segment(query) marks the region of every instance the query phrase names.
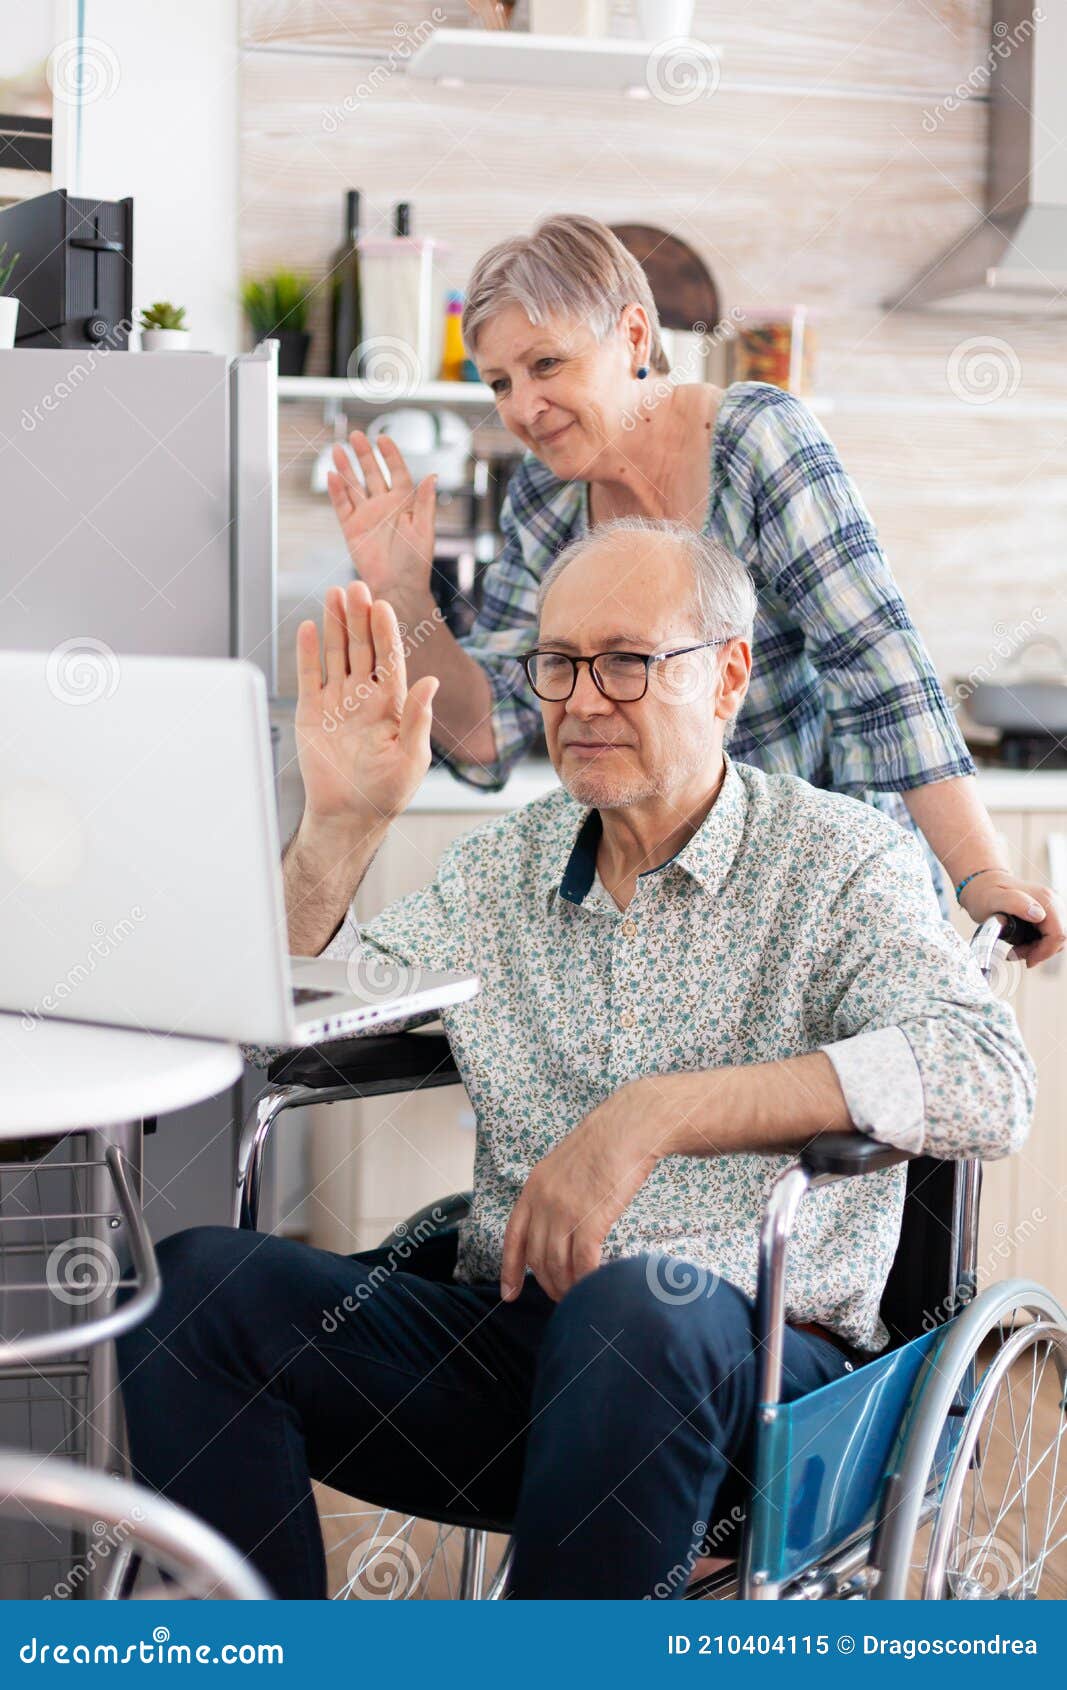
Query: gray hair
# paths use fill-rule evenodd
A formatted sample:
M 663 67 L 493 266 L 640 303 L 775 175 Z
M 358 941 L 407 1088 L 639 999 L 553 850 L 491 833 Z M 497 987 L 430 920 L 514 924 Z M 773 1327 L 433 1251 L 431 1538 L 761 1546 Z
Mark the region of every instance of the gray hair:
M 704 641 L 736 637 L 751 641 L 757 604 L 756 590 L 747 567 L 719 541 L 680 522 L 626 516 L 597 525 L 591 532 L 570 542 L 556 557 L 542 576 L 537 595 L 537 611 L 539 619 L 549 589 L 573 562 L 600 541 L 626 534 L 640 535 L 646 539 L 667 538 L 681 546 L 693 570 L 696 632 Z
M 659 317 L 647 276 L 638 261 L 608 227 L 589 216 L 556 215 L 542 222 L 531 236 L 513 237 L 491 248 L 477 261 L 469 281 L 461 325 L 464 342 L 473 355 L 480 332 L 490 318 L 509 305 L 519 305 L 534 326 L 556 317 L 586 322 L 601 342 L 614 328 L 622 311 L 630 304 L 641 304 L 651 325 L 649 368 L 666 376 L 671 367 L 661 341 Z

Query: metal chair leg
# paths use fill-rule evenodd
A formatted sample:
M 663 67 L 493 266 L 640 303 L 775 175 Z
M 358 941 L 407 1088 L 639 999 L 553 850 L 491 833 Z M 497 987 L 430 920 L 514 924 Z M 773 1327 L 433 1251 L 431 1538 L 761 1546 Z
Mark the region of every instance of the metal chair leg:
M 141 1564 L 141 1555 L 127 1543 L 120 1548 L 108 1570 L 106 1579 L 98 1594 L 101 1600 L 130 1600 Z
M 232 1222 L 235 1227 L 257 1230 L 263 1161 L 269 1137 L 277 1116 L 288 1108 L 348 1101 L 363 1095 L 351 1085 L 322 1087 L 294 1084 L 269 1090 L 256 1101 L 242 1130 L 237 1156 Z
M 143 1285 L 140 1295 L 150 1306 L 157 1300 L 160 1288 L 159 1276 L 143 1216 L 142 1125 L 138 1119 L 99 1130 L 98 1139 L 104 1154 L 90 1172 L 90 1229 L 104 1260 L 113 1253 L 113 1244 L 121 1235 L 108 1213 L 110 1193 L 115 1191 L 125 1212 L 126 1248 Z M 85 1458 L 88 1469 L 124 1479 L 128 1476 L 128 1459 L 114 1343 L 96 1342 L 89 1353 L 85 1434 Z M 91 1556 L 84 1594 L 87 1598 L 103 1597 L 112 1572 L 106 1560 Z
M 273 1593 L 236 1547 L 192 1513 L 147 1490 L 106 1473 L 88 1471 L 67 1460 L 0 1450 L 0 1509 L 27 1508 L 35 1516 L 64 1525 L 74 1520 L 101 1523 L 114 1534 L 120 1532 L 149 1551 L 153 1560 L 178 1583 L 179 1595 L 207 1599 L 270 1600 Z
M 488 1533 L 484 1530 L 469 1528 L 464 1530 L 459 1596 L 461 1600 L 481 1600 L 483 1595 L 486 1552 Z
M 242 1131 L 238 1152 L 232 1219 L 235 1228 L 257 1230 L 263 1158 L 270 1133 L 277 1115 L 303 1096 L 305 1087 L 283 1087 L 267 1093 L 258 1099 Z
M 510 1596 L 510 1583 L 514 1553 L 514 1539 L 509 1538 L 485 1596 L 486 1600 L 497 1600 Z

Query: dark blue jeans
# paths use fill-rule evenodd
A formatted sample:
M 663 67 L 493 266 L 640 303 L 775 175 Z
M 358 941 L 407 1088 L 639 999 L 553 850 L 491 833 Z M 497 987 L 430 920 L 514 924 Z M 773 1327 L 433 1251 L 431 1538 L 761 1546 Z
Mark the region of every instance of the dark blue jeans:
M 529 1598 L 632 1598 L 681 1595 L 705 1533 L 718 1545 L 741 1508 L 758 1390 L 758 1354 L 751 1301 L 734 1285 L 647 1255 L 606 1263 L 554 1304 L 531 1277 L 513 1305 L 501 1302 L 497 1285 L 454 1282 L 455 1239 L 434 1237 L 401 1263 L 394 1248 L 343 1256 L 268 1235 L 211 1226 L 177 1232 L 158 1246 L 164 1295 L 150 1318 L 116 1343 L 134 1476 L 204 1518 L 239 1547 L 283 1599 L 326 1596 L 325 1558 L 310 1478 L 372 1504 L 430 1518 L 484 1515 L 515 1530 L 514 1595 Z M 785 1341 L 783 1398 L 795 1398 L 844 1374 L 851 1360 L 826 1338 L 788 1328 Z

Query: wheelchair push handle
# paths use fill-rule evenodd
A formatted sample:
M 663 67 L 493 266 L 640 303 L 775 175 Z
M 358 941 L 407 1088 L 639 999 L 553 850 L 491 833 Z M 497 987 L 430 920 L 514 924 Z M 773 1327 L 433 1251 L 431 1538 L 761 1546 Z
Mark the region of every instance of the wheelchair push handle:
M 992 966 L 995 948 L 999 941 L 1016 947 L 1029 945 L 1041 937 L 1040 931 L 1034 924 L 1019 917 L 1000 912 L 991 916 L 976 928 L 970 940 L 970 949 L 984 975 L 988 978 Z
M 997 918 L 1001 923 L 1000 940 L 1014 946 L 1025 945 L 1035 942 L 1041 938 L 1041 931 L 1035 924 L 1017 916 L 1000 914 Z

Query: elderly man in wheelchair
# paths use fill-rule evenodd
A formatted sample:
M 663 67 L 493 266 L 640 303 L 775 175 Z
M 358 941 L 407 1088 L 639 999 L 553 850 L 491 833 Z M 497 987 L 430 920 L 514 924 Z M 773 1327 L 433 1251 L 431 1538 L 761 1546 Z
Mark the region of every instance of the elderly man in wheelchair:
M 478 974 L 480 994 L 442 1014 L 449 1048 L 478 1120 L 473 1191 L 460 1224 L 435 1230 L 418 1251 L 339 1255 L 246 1229 L 194 1228 L 162 1242 L 163 1301 L 118 1347 L 134 1473 L 220 1528 L 284 1598 L 327 1594 L 323 1542 L 310 1479 L 415 1519 L 511 1537 L 491 1592 L 523 1598 L 988 1594 L 988 1556 L 1016 1529 L 1002 1594 L 1031 1596 L 1062 1527 L 1034 1429 L 1039 1380 L 1062 1393 L 1067 1336 L 1063 1311 L 1043 1289 L 1018 1280 L 973 1297 L 979 1161 L 1017 1151 L 1029 1132 L 1036 1076 L 1010 1008 L 990 992 L 982 964 L 941 917 L 920 846 L 895 822 L 863 802 L 734 761 L 724 747 L 749 683 L 754 591 L 745 567 L 714 541 L 679 526 L 621 519 L 561 553 L 542 584 L 538 648 L 523 655 L 561 788 L 468 834 L 445 852 L 429 885 L 360 925 L 352 902 L 369 863 L 430 763 L 432 677 L 407 686 L 397 618 L 359 582 L 328 595 L 322 657 L 314 623 L 300 626 L 297 736 L 307 807 L 283 861 L 292 952 Z M 992 1422 L 1023 1365 L 1034 1380 L 1028 1432 L 999 1504 L 981 1493 Z

